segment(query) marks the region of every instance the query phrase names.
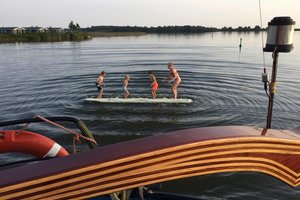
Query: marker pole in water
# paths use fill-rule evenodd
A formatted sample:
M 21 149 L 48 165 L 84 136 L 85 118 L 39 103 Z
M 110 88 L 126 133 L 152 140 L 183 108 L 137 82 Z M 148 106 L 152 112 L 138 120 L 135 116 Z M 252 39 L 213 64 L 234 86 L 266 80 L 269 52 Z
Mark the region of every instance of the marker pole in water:
M 278 58 L 279 52 L 290 52 L 293 48 L 293 35 L 295 24 L 295 22 L 289 17 L 275 17 L 272 21 L 268 23 L 268 29 L 267 42 L 266 46 L 263 50 L 266 52 L 273 52 L 273 61 L 271 81 L 269 83 L 269 99 L 267 119 L 266 126 L 262 134 L 264 135 L 268 129 L 272 128 L 271 127 L 272 116 L 273 110 L 273 106 L 275 93 L 276 81 L 277 70 Z

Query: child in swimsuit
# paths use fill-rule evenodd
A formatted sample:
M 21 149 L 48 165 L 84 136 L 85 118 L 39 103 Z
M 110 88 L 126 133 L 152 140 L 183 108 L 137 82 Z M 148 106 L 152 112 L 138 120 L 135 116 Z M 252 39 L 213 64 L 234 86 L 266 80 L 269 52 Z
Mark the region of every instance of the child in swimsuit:
M 130 76 L 129 75 L 125 75 L 123 82 L 124 93 L 124 97 L 126 100 L 129 94 L 129 92 L 127 88 L 128 86 L 128 81 L 130 80 Z
M 178 72 L 177 71 L 174 66 L 172 62 L 169 62 L 167 66 L 170 71 L 170 75 L 166 78 L 165 78 L 163 82 L 165 82 L 172 83 L 172 87 L 171 90 L 173 94 L 173 98 L 176 99 L 177 99 L 177 88 L 179 85 L 181 81 L 181 79 Z
M 98 93 L 99 91 L 97 98 L 102 98 L 103 91 L 104 87 L 104 81 L 103 83 L 104 77 L 106 74 L 105 70 L 104 72 L 103 70 L 100 75 L 98 77 L 95 84 L 96 84 L 97 89 L 98 87 Z
M 151 86 L 152 96 L 153 99 L 156 99 L 156 92 L 158 88 L 158 84 L 156 80 L 156 78 L 153 74 L 152 71 L 148 71 L 149 76 L 151 81 L 151 85 L 149 86 Z

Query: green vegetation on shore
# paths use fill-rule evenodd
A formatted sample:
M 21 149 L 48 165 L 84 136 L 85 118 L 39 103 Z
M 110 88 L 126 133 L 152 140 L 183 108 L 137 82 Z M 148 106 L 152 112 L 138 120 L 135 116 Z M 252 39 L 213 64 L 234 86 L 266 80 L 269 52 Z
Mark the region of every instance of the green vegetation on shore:
M 13 34 L 0 34 L 0 43 L 4 43 L 23 42 L 51 42 L 70 41 L 80 41 L 89 39 L 89 36 L 86 34 L 88 33 L 74 32 L 61 33 L 57 32 L 47 32 L 43 33 L 33 33 Z
M 79 25 L 77 22 L 76 24 L 72 21 L 68 24 L 69 29 L 65 32 L 58 32 L 54 31 L 46 32 L 39 32 L 29 33 L 31 32 L 20 33 L 0 34 L 0 43 L 5 43 L 24 42 L 50 42 L 71 41 L 80 41 L 90 39 L 91 37 L 86 33 L 81 32 L 81 30 Z

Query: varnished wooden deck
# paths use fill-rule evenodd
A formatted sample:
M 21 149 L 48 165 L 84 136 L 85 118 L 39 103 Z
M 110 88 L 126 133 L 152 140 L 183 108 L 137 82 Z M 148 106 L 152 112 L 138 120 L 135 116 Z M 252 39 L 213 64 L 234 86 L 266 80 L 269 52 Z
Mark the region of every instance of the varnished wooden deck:
M 250 127 L 233 126 L 229 127 L 221 127 L 199 128 L 173 132 L 107 146 L 94 149 L 87 152 L 28 165 L 0 171 L 0 199 L 84 199 L 140 186 L 182 178 L 222 172 L 243 171 L 254 171 L 268 174 L 275 177 L 292 186 L 299 186 L 300 158 L 300 128 L 292 130 L 269 130 L 265 136 L 261 136 L 262 130 Z

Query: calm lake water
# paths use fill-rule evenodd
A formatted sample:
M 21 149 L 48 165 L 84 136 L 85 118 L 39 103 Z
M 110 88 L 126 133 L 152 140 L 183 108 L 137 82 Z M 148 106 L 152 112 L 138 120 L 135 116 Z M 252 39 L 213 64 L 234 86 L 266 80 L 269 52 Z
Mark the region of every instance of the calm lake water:
M 146 35 L 142 36 L 95 38 L 89 41 L 77 42 L 0 44 L 0 106 L 1 112 L 0 121 L 4 121 L 32 117 L 36 115 L 51 116 L 72 116 L 83 120 L 101 145 L 134 138 L 183 129 L 210 126 L 242 125 L 260 127 L 265 127 L 268 99 L 264 91 L 261 76 L 263 69 L 263 59 L 261 35 L 252 33 L 209 33 L 193 35 Z M 300 188 L 292 188 L 269 176 L 263 174 L 244 172 L 246 173 L 229 173 L 203 176 L 196 179 L 191 179 L 165 184 L 163 190 L 193 195 L 203 199 L 300 199 Z M 280 53 L 278 62 L 277 87 L 273 115 L 272 128 L 287 129 L 300 126 L 300 32 L 295 32 L 294 49 L 291 53 Z M 129 92 L 132 97 L 151 97 L 150 82 L 147 71 L 152 69 L 159 82 L 158 97 L 171 97 L 170 86 L 161 82 L 169 73 L 166 65 L 169 61 L 173 61 L 182 79 L 178 92 L 179 98 L 191 98 L 195 103 L 186 105 L 116 104 L 101 104 L 84 102 L 84 98 L 97 95 L 95 80 L 102 70 L 106 70 L 104 97 L 119 97 L 123 96 L 122 81 L 126 74 L 130 75 Z M 72 150 L 72 140 L 64 135 L 63 131 L 43 125 L 30 125 L 29 128 L 55 138 Z M 1 163 L 22 159 L 23 155 L 2 155 L 0 159 Z M 267 71 L 271 74 L 272 58 L 270 53 L 265 53 Z M 240 52 L 238 48 L 241 37 L 244 44 Z M 83 150 L 88 147 L 79 147 Z

